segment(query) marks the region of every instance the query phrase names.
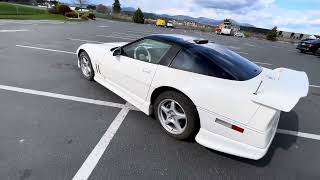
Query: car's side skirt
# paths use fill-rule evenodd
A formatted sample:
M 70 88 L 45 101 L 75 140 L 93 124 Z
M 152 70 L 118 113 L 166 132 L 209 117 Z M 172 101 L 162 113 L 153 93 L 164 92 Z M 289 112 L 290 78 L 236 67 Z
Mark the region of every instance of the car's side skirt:
M 95 76 L 94 79 L 97 82 L 108 89 L 116 94 L 130 103 L 146 114 L 149 115 L 150 115 L 149 106 L 150 108 L 150 102 L 145 101 L 142 99 L 134 95 L 128 91 L 120 87 L 114 83 L 106 79 L 104 79 L 100 76 Z

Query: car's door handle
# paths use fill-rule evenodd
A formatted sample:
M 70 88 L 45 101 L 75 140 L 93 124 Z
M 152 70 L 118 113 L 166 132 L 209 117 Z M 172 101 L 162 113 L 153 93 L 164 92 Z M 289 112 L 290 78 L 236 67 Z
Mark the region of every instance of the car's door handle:
M 144 68 L 142 71 L 145 73 L 151 73 L 151 70 Z

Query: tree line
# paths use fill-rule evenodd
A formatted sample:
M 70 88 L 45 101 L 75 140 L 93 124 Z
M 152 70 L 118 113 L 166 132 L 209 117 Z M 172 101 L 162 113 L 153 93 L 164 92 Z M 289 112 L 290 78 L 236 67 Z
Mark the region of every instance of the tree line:
M 139 7 L 134 13 L 133 17 L 132 18 L 133 22 L 143 24 L 145 19 L 144 15 L 141 9 Z M 114 2 L 112 6 L 112 13 L 115 14 L 121 14 L 122 8 L 121 9 L 121 4 L 119 0 L 114 0 Z M 108 8 L 108 7 L 102 4 L 100 4 L 96 6 L 96 10 L 98 13 L 102 13 L 109 14 L 111 12 Z

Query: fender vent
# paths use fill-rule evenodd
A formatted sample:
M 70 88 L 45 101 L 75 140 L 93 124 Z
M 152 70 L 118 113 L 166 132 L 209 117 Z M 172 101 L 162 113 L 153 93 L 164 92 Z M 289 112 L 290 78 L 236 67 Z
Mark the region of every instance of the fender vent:
M 95 64 L 96 68 L 96 73 L 97 71 L 100 75 L 101 74 L 99 65 L 97 64 Z

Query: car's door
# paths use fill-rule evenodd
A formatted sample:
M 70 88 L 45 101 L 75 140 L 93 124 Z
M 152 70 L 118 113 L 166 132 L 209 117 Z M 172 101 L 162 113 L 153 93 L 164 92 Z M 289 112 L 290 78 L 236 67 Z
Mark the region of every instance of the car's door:
M 107 79 L 117 86 L 123 92 L 129 97 L 127 98 L 133 99 L 141 103 L 145 100 L 158 65 L 161 60 L 166 54 L 171 47 L 171 45 L 161 42 L 149 39 L 143 39 L 139 41 L 125 46 L 120 50 L 122 51 L 120 56 L 112 56 L 111 61 L 106 59 L 108 66 L 103 68 L 103 73 Z

